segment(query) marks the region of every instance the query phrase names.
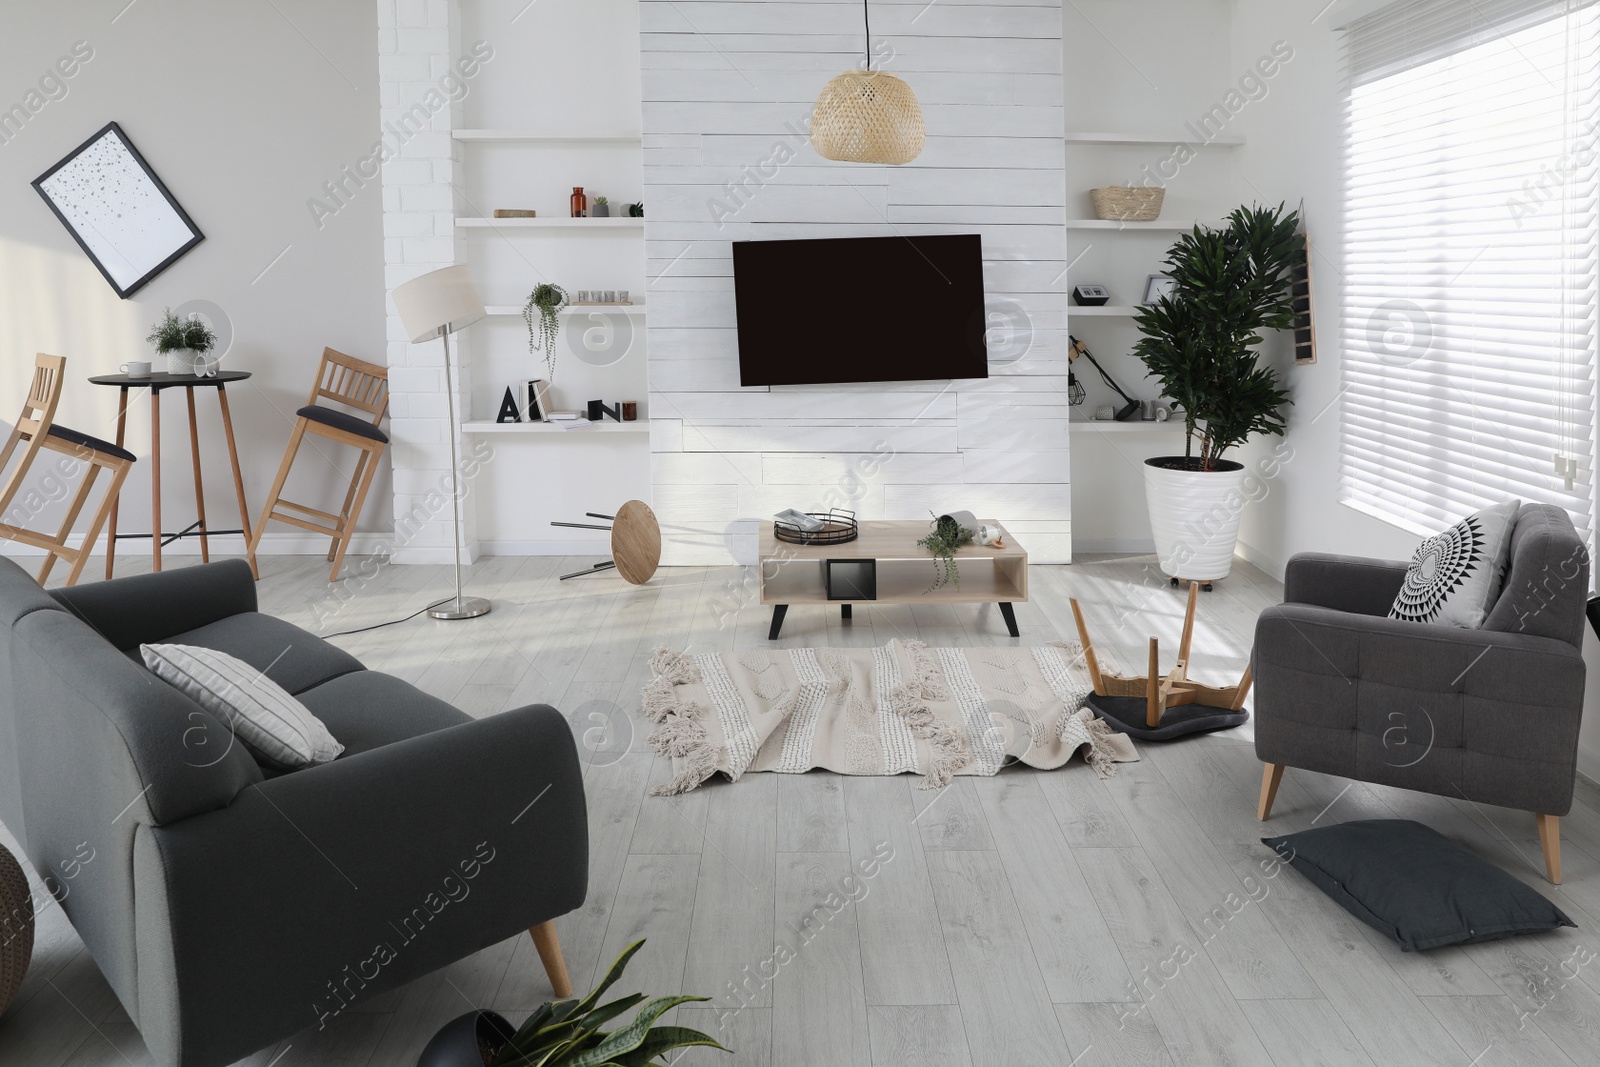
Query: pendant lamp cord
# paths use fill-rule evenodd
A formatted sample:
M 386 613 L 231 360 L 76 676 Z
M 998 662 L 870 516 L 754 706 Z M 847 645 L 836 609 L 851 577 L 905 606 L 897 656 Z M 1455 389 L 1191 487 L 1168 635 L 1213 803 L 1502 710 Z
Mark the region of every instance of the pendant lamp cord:
M 869 73 L 871 70 L 870 20 L 868 6 L 868 0 L 863 0 L 864 23 L 866 31 L 865 68 Z

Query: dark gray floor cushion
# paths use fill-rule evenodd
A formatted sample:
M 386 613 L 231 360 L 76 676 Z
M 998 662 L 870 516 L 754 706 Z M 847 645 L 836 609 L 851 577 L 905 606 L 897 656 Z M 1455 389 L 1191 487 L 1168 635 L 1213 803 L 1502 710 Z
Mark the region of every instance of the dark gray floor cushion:
M 1086 703 L 1096 715 L 1115 729 L 1133 738 L 1146 741 L 1165 741 L 1191 734 L 1215 731 L 1239 726 L 1249 719 L 1249 712 L 1197 704 L 1179 705 L 1165 710 L 1157 728 L 1147 728 L 1147 698 L 1090 695 Z
M 255 612 L 245 612 L 166 638 L 168 643 L 200 646 L 221 651 L 265 671 L 267 677 L 294 696 L 343 674 L 364 670 L 363 665 L 348 653 L 281 619 Z
M 449 704 L 417 689 L 396 677 L 375 671 L 365 670 L 340 676 L 295 696 L 323 722 L 334 737 L 345 749 L 344 758 L 423 734 L 449 728 L 468 721 L 471 717 Z
M 1409 952 L 1577 925 L 1542 895 L 1428 827 L 1410 820 L 1361 820 L 1262 840 L 1325 894 Z

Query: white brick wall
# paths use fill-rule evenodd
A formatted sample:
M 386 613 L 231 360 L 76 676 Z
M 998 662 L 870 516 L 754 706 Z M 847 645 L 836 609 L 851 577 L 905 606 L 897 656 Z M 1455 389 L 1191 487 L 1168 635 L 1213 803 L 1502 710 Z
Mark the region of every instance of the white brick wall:
M 453 221 L 462 208 L 452 180 L 458 172 L 460 147 L 450 136 L 461 117 L 459 103 L 452 102 L 421 125 L 417 108 L 460 53 L 458 0 L 378 0 L 381 119 L 385 142 L 399 151 L 382 167 L 385 277 L 389 289 L 411 278 L 464 260 Z M 437 507 L 438 493 L 449 486 L 450 455 L 443 345 L 438 340 L 411 346 L 390 300 L 387 324 L 391 398 L 390 416 L 394 478 L 395 561 L 400 562 L 448 562 L 454 553 L 449 505 Z M 452 336 L 458 418 L 466 409 L 471 387 L 469 334 Z M 470 562 L 478 552 L 475 511 L 469 502 L 462 510 L 463 562 Z M 457 438 L 458 453 L 466 455 L 468 442 Z

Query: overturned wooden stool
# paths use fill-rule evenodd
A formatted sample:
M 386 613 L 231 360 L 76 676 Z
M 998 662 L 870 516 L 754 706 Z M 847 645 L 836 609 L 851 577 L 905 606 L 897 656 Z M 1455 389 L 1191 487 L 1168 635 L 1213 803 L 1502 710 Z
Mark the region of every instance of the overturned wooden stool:
M 587 517 L 608 520 L 612 525 L 552 521 L 551 526 L 609 531 L 612 557 L 583 570 L 559 576 L 562 581 L 576 577 L 614 569 L 630 584 L 641 585 L 649 581 L 659 565 L 661 553 L 660 529 L 653 511 L 641 501 L 629 500 L 615 514 L 585 513 Z
M 1176 666 L 1164 676 L 1160 673 L 1159 642 L 1153 635 L 1149 640 L 1147 676 L 1125 676 L 1101 672 L 1079 603 L 1073 598 L 1070 602 L 1094 692 L 1087 705 L 1112 727 L 1140 740 L 1163 741 L 1193 733 L 1231 728 L 1243 724 L 1250 716 L 1241 708 L 1251 686 L 1251 672 L 1248 664 L 1236 686 L 1212 687 L 1187 678 L 1197 598 L 1202 583 L 1191 581 Z

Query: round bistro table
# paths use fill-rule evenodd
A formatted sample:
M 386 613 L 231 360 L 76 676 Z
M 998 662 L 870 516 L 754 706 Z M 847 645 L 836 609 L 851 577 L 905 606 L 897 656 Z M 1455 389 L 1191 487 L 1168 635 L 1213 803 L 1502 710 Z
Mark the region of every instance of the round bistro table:
M 120 388 L 115 444 L 124 448 L 129 391 L 134 388 L 148 388 L 151 392 L 152 533 L 118 533 L 118 506 L 115 502 L 110 515 L 106 559 L 106 578 L 113 576 L 115 547 L 118 539 L 150 538 L 152 546 L 152 570 L 162 570 L 162 546 L 192 535 L 200 538 L 202 562 L 209 562 L 208 535 L 243 535 L 247 558 L 253 573 L 259 578 L 255 555 L 250 542 L 251 527 L 226 392 L 226 385 L 250 379 L 250 371 L 221 370 L 210 377 L 160 372 L 137 378 L 122 373 L 89 377 L 90 384 Z M 161 532 L 161 461 L 160 402 L 162 390 L 182 388 L 186 392 L 197 520 L 176 533 Z M 214 388 L 220 410 L 241 520 L 241 529 L 213 530 L 207 527 L 201 472 L 195 394 L 196 388 Z

